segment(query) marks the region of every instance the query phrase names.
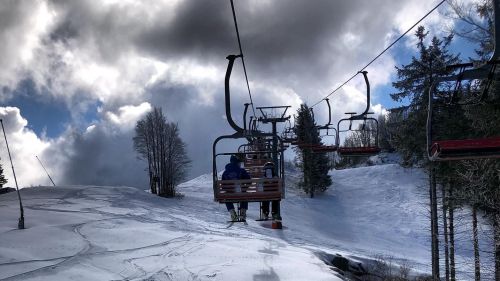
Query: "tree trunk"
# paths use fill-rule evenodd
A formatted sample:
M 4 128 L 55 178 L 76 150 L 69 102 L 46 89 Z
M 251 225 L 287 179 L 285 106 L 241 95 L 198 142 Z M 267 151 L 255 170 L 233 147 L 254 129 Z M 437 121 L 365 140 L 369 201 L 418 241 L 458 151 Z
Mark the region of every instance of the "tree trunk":
M 448 281 L 450 280 L 449 257 L 449 246 L 448 235 L 447 214 L 447 210 L 446 193 L 446 189 L 444 184 L 441 185 L 442 202 L 442 206 L 443 226 L 444 246 L 445 268 L 445 280 Z
M 450 245 L 449 249 L 450 261 L 450 279 L 451 281 L 455 281 L 456 279 L 455 255 L 455 250 L 454 229 L 454 207 L 453 188 L 454 190 L 453 184 L 449 184 L 449 195 L 448 200 L 449 204 L 448 208 L 449 216 L 449 241 Z
M 430 174 L 430 198 L 431 220 L 431 235 L 432 257 L 432 272 L 433 280 L 437 281 L 440 280 L 440 276 L 439 272 L 440 268 L 439 263 L 439 252 L 438 229 L 437 203 L 436 180 L 435 175 L 434 168 L 431 167 L 429 172 Z
M 480 270 L 480 262 L 479 243 L 478 239 L 477 212 L 477 208 L 474 204 L 472 211 L 473 229 L 473 237 L 474 251 L 475 271 L 475 281 L 480 281 L 481 277 Z
M 493 222 L 494 230 L 494 239 L 495 265 L 495 281 L 500 281 L 500 209 L 496 209 L 494 215 L 494 224 Z

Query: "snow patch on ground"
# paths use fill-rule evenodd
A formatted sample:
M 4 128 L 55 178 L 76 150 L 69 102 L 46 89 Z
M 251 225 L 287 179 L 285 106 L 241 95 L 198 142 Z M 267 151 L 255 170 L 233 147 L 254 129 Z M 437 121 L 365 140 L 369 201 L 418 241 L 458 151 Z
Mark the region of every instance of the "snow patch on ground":
M 18 213 L 15 192 L 0 196 L 0 217 L 2 224 L 0 235 L 0 279 L 15 280 L 182 280 L 338 280 L 327 266 L 308 249 L 296 246 L 279 239 L 254 233 L 251 229 L 239 224 L 227 229 L 226 216 L 206 195 L 199 197 L 195 190 L 202 185 L 204 190 L 210 188 L 208 183 L 194 182 L 191 186 L 192 193 L 185 189 L 186 199 L 166 199 L 157 197 L 134 188 L 78 186 L 66 187 L 40 187 L 21 190 L 25 206 L 26 230 L 15 230 Z
M 409 265 L 418 272 L 429 272 L 430 253 L 427 208 L 427 176 L 419 169 L 405 169 L 394 163 L 374 166 L 332 171 L 333 185 L 324 193 L 312 199 L 294 187 L 299 178 L 297 174 L 287 174 L 287 194 L 282 203 L 283 230 L 271 230 L 269 222 L 254 222 L 259 215 L 259 204 L 250 203 L 248 225 L 235 224 L 230 227 L 226 222 L 228 214 L 224 205 L 213 202 L 212 175 L 204 175 L 183 184 L 178 188 L 183 198 L 161 198 L 139 189 L 127 187 L 74 186 L 62 187 L 39 187 L 22 189 L 27 229 L 17 231 L 18 205 L 16 193 L 0 194 L 0 279 L 15 280 L 278 280 L 340 280 L 339 276 L 324 262 L 324 257 L 340 254 L 354 263 L 364 263 L 377 257 L 384 256 Z

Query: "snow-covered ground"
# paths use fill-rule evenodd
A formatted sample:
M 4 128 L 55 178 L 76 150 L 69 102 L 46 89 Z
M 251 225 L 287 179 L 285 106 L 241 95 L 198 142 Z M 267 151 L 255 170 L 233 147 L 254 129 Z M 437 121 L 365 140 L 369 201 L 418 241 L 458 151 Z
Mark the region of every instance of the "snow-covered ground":
M 334 185 L 324 194 L 311 199 L 290 186 L 287 191 L 287 198 L 282 202 L 283 230 L 271 230 L 268 222 L 256 222 L 252 218 L 258 218 L 258 203 L 250 204 L 248 225 L 234 224 L 228 228 L 226 207 L 212 201 L 211 175 L 204 175 L 183 184 L 178 189 L 185 197 L 173 199 L 159 198 L 136 188 L 85 186 L 27 188 L 22 190 L 27 230 L 17 230 L 18 205 L 16 193 L 0 194 L 0 279 L 13 280 L 340 280 L 320 256 L 326 254 L 340 254 L 353 260 L 364 260 L 378 256 L 389 256 L 397 260 L 405 260 L 415 269 L 428 272 L 429 259 L 427 205 L 425 174 L 417 169 L 405 169 L 395 164 L 332 171 Z M 287 180 L 292 187 L 295 180 L 292 174 Z

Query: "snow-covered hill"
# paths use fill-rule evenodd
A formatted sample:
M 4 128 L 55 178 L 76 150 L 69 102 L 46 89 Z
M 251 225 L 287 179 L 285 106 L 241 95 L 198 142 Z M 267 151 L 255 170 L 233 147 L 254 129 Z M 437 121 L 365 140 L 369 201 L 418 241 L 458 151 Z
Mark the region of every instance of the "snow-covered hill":
M 205 175 L 183 184 L 178 189 L 185 197 L 174 199 L 159 198 L 136 188 L 85 186 L 28 188 L 21 190 L 25 206 L 27 230 L 16 230 L 18 214 L 17 198 L 15 193 L 0 195 L 0 279 L 13 280 L 254 280 L 340 280 L 322 258 L 326 255 L 340 254 L 353 260 L 364 260 L 378 256 L 390 256 L 396 261 L 405 259 L 417 270 L 428 271 L 429 252 L 425 188 L 425 176 L 419 169 L 404 169 L 395 164 L 332 171 L 334 184 L 325 194 L 311 199 L 293 188 L 294 177 L 290 175 L 287 196 L 282 205 L 284 230 L 269 230 L 269 222 L 258 222 L 251 220 L 258 217 L 258 204 L 250 204 L 248 225 L 236 224 L 228 228 L 226 207 L 212 201 L 211 175 Z

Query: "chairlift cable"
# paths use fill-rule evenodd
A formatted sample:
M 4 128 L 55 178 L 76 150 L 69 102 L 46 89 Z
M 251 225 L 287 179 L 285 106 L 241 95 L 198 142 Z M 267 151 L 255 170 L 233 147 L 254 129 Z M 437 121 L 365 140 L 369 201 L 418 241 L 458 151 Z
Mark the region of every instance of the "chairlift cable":
M 420 19 L 406 31 L 402 34 L 394 41 L 381 52 L 367 64 L 358 72 L 357 72 L 335 89 L 322 99 L 311 106 L 311 108 L 317 105 L 323 101 L 324 99 L 329 97 L 339 90 L 356 77 L 358 73 L 364 70 L 384 54 L 393 46 L 410 32 L 414 28 L 421 22 L 426 18 L 433 12 L 440 7 L 443 3 L 447 1 L 448 0 L 443 0 L 440 2 Z
M 243 68 L 247 86 L 249 96 L 254 116 L 256 116 L 256 113 L 252 97 L 251 92 L 249 85 L 249 82 L 244 59 L 242 48 L 239 32 L 234 5 L 233 0 L 230 0 L 232 11 L 235 27 L 238 43 L 241 57 L 242 61 Z

